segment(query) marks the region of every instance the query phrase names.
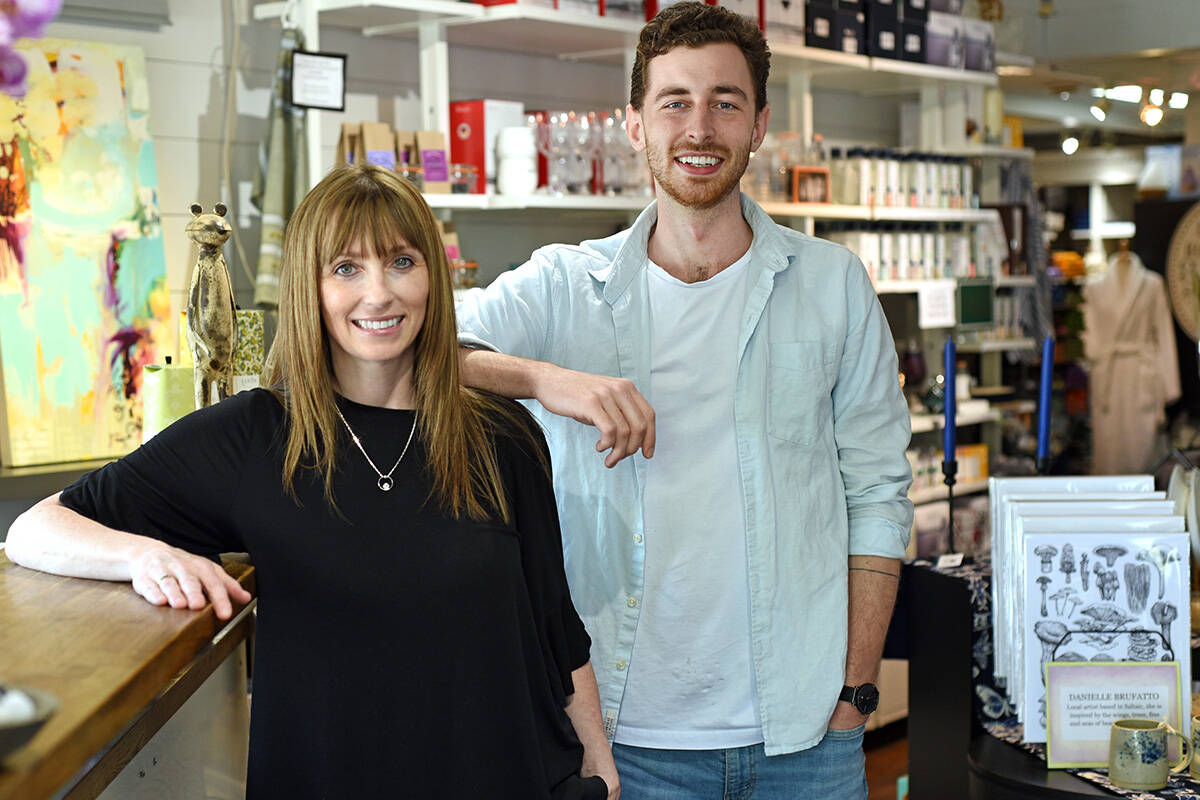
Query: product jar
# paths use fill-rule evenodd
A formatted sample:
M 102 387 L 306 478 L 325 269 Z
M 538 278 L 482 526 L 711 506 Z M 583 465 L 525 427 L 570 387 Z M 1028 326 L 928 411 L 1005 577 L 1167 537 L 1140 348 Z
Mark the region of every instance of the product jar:
M 466 194 L 475 192 L 478 179 L 478 168 L 470 164 L 450 164 L 450 177 L 451 193 L 458 194 Z

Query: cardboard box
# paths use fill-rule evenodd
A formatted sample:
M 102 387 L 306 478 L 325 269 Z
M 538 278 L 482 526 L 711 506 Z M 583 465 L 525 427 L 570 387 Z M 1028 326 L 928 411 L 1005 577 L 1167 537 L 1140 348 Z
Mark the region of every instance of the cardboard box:
M 763 0 L 762 9 L 763 30 L 770 42 L 786 41 L 803 42 L 805 37 L 805 7 L 802 0 Z
M 335 164 L 351 164 L 355 162 L 356 154 L 360 145 L 361 128 L 359 123 L 344 122 L 341 127 L 335 155 Z
M 878 57 L 896 59 L 900 58 L 899 26 L 900 26 L 898 15 L 894 5 L 872 5 L 867 14 L 867 54 L 874 57 Z M 872 0 L 873 4 L 878 0 Z
M 966 69 L 985 72 L 994 72 L 996 67 L 995 60 L 995 36 L 994 27 L 991 22 L 970 18 L 963 18 L 965 37 L 965 52 L 964 65 Z
M 451 102 L 450 107 L 450 122 L 452 133 L 450 145 L 450 158 L 453 163 L 471 164 L 477 168 L 479 176 L 473 192 L 479 194 L 495 194 L 497 163 L 495 151 L 499 130 L 505 127 L 521 127 L 526 123 L 523 103 L 511 101 L 484 99 Z
M 728 9 L 744 17 L 763 30 L 763 22 L 761 16 L 761 9 L 759 0 L 718 0 L 717 5 Z
M 449 173 L 444 134 L 439 131 L 418 131 L 415 133 L 417 164 L 424 169 L 424 192 L 433 194 L 450 192 Z
M 865 15 L 862 11 L 856 12 L 836 11 L 835 16 L 835 49 L 845 53 L 856 54 L 865 54 L 867 49 Z
M 641 21 L 645 19 L 645 3 L 641 0 L 600 0 L 599 10 L 601 16 L 613 18 L 628 19 Z
M 355 162 L 373 164 L 394 170 L 397 162 L 394 135 L 389 125 L 379 122 L 363 121 L 361 125 L 361 135 L 358 140 L 358 147 L 355 158 Z
M 901 21 L 900 26 L 899 56 L 902 60 L 920 63 L 926 63 L 926 27 L 924 21 L 910 21 L 906 19 Z
M 645 20 L 648 21 L 652 19 L 657 15 L 659 11 L 681 1 L 682 0 L 645 0 Z M 704 0 L 707 5 L 717 5 L 716 0 Z
M 928 11 L 948 14 L 961 15 L 963 12 L 964 0 L 928 0 Z
M 929 9 L 929 0 L 902 0 L 900 8 L 901 20 L 913 22 L 926 20 Z
M 963 69 L 965 56 L 965 30 L 962 17 L 948 14 L 931 11 L 926 22 L 926 63 L 957 69 Z
M 805 45 L 825 49 L 837 49 L 839 45 L 835 45 L 836 11 L 831 8 L 815 6 L 810 3 L 806 7 Z

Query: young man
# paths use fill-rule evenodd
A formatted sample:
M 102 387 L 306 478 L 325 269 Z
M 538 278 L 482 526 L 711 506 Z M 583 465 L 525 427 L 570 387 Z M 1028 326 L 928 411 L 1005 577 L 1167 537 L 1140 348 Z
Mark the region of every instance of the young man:
M 556 490 L 573 599 L 591 634 L 602 708 L 626 799 L 865 797 L 862 726 L 875 703 L 874 685 L 911 520 L 908 416 L 897 379 L 897 360 L 889 329 L 861 262 L 844 248 L 778 226 L 737 187 L 767 128 L 766 82 L 770 55 L 759 31 L 733 12 L 696 3 L 680 3 L 661 12 L 642 32 L 632 75 L 627 130 L 633 145 L 647 154 L 658 198 L 628 230 L 607 239 L 540 249 L 529 263 L 467 299 L 460 309 L 461 340 L 482 348 L 464 352 L 464 381 L 513 396 L 534 397 L 553 452 Z

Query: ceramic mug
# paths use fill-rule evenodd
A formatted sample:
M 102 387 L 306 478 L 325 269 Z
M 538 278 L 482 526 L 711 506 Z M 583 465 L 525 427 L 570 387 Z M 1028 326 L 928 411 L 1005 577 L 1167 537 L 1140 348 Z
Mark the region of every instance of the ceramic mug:
M 1148 719 L 1131 718 L 1114 721 L 1111 731 L 1109 754 L 1109 778 L 1114 785 L 1124 788 L 1143 791 L 1152 791 L 1166 787 L 1169 774 L 1176 774 L 1187 768 L 1191 758 L 1191 750 L 1187 739 L 1165 722 Z M 1169 764 L 1167 750 L 1168 736 L 1176 736 L 1180 742 L 1181 759 L 1175 764 Z

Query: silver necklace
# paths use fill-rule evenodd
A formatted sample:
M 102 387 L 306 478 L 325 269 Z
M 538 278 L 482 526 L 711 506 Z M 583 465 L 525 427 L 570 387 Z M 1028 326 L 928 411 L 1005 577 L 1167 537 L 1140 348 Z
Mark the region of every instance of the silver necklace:
M 404 448 L 396 462 L 386 474 L 382 473 L 367 453 L 359 438 L 335 404 L 335 410 L 351 437 L 354 443 L 378 476 L 377 484 L 379 489 L 384 492 L 390 491 L 394 484 L 392 475 L 405 456 L 413 437 L 416 422 L 415 413 L 412 427 Z

